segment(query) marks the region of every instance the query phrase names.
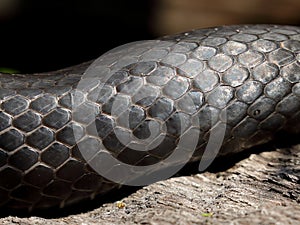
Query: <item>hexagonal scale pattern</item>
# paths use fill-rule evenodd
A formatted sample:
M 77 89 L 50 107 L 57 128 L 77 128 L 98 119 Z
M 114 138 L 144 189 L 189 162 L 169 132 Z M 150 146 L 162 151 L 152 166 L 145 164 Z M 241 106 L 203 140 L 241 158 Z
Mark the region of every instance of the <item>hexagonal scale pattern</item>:
M 138 166 L 150 166 L 162 161 L 164 166 L 171 166 L 180 163 L 182 159 L 177 157 L 175 161 L 165 161 L 178 149 L 183 149 L 192 156 L 191 160 L 198 160 L 202 155 L 210 136 L 219 132 L 220 128 L 225 127 L 225 137 L 219 155 L 237 152 L 270 139 L 270 135 L 280 129 L 300 128 L 300 29 L 296 27 L 280 26 L 252 25 L 254 26 L 232 26 L 193 31 L 173 36 L 168 36 L 153 42 L 143 42 L 129 47 L 124 56 L 120 56 L 120 51 L 113 51 L 101 58 L 102 65 L 91 68 L 84 74 L 88 63 L 68 70 L 54 72 L 47 75 L 16 75 L 0 74 L 0 206 L 29 209 L 68 205 L 111 190 L 119 185 L 98 174 L 95 170 L 100 167 L 106 168 L 105 174 L 112 174 L 117 171 L 119 180 L 126 179 L 123 163 Z M 112 156 L 121 162 L 117 165 L 111 165 L 109 160 Z

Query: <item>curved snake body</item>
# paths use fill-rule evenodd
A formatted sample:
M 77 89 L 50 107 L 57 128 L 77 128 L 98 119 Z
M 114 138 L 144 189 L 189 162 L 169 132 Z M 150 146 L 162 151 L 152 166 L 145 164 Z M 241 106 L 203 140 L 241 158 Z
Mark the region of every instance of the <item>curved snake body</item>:
M 94 74 L 92 82 L 87 82 L 85 71 L 89 63 L 68 69 L 44 74 L 22 75 L 0 74 L 0 206 L 5 207 L 34 209 L 55 206 L 63 206 L 107 192 L 120 185 L 107 179 L 95 171 L 91 164 L 104 165 L 109 155 L 126 164 L 138 166 L 150 166 L 167 159 L 174 151 L 183 138 L 187 144 L 193 141 L 188 138 L 196 138 L 190 132 L 197 135 L 197 143 L 193 146 L 183 146 L 189 156 L 188 161 L 198 160 L 203 156 L 211 134 L 225 128 L 220 150 L 216 154 L 220 156 L 233 153 L 269 141 L 276 131 L 284 129 L 299 132 L 300 124 L 300 28 L 291 26 L 259 25 L 248 26 L 244 25 L 202 29 L 167 37 L 150 43 L 139 43 L 137 48 L 130 46 L 133 56 L 118 58 L 114 52 L 110 53 L 102 61 L 111 72 L 115 68 L 122 68 L 107 77 Z M 134 135 L 136 139 L 145 140 L 152 136 L 149 127 L 156 124 L 160 130 L 165 123 L 165 130 L 158 133 L 164 134 L 158 145 L 154 145 L 143 151 L 136 150 L 133 143 L 120 142 L 116 130 L 120 136 Z M 122 113 L 126 111 L 128 123 L 122 124 L 122 114 L 113 113 L 113 103 L 117 96 L 122 97 L 118 106 L 129 105 Z M 122 168 L 117 165 L 107 165 L 107 173 L 115 169 L 122 174 Z M 177 157 L 177 161 L 168 161 L 165 166 L 170 167 L 184 162 Z M 136 99 L 137 89 L 143 98 Z M 86 84 L 85 88 L 79 88 L 79 82 Z M 127 57 L 136 59 L 127 63 Z

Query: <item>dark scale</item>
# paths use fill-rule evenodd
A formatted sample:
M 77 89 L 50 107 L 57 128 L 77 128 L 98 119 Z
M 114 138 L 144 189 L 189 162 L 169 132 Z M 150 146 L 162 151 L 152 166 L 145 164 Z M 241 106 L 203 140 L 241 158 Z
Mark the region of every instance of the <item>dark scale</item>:
M 56 107 L 56 100 L 54 96 L 48 95 L 43 95 L 43 96 L 36 99 L 31 102 L 30 107 L 32 109 L 42 114 L 45 114 L 49 112 Z
M 93 136 L 98 137 L 98 136 L 103 139 L 110 133 L 112 132 L 115 125 L 113 124 L 115 123 L 114 119 L 110 116 L 104 114 L 100 114 L 95 118 L 94 122 L 89 125 L 86 129 L 87 133 Z
M 28 103 L 27 99 L 20 96 L 16 96 L 15 98 L 12 98 L 2 103 L 2 109 L 8 113 L 14 116 L 19 114 L 25 111 L 28 107 Z
M 59 166 L 69 158 L 69 149 L 65 146 L 61 144 L 57 143 L 55 143 L 52 145 L 44 151 L 42 152 L 41 157 L 41 161 L 54 168 L 56 168 Z
M 84 97 L 83 93 L 77 90 L 75 91 L 77 92 L 70 92 L 67 94 L 61 97 L 58 101 L 59 104 L 63 107 L 68 109 L 72 109 L 72 108 L 77 106 L 83 103 L 84 99 Z
M 99 114 L 100 110 L 98 106 L 94 103 L 89 102 L 85 102 L 80 105 L 76 107 L 74 107 L 72 113 L 73 119 L 77 122 L 85 125 L 90 123 L 94 121 L 95 116 Z
M 38 153 L 27 147 L 23 147 L 17 152 L 13 154 L 9 157 L 8 164 L 14 167 L 23 171 L 27 170 L 38 162 Z
M 56 135 L 56 139 L 60 142 L 67 145 L 72 146 L 76 144 L 84 135 L 84 131 L 83 126 L 79 124 L 74 122 L 72 123 L 70 123 L 62 129 L 58 131 Z
M 300 132 L 300 43 L 299 39 L 300 31 L 299 27 L 264 25 L 245 26 L 241 25 L 197 30 L 152 41 L 145 41 L 120 47 L 102 56 L 92 64 L 86 63 L 70 69 L 46 74 L 24 75 L 0 74 L 0 206 L 5 207 L 30 209 L 64 206 L 105 193 L 120 186 L 120 182 L 128 181 L 127 165 L 141 177 L 145 177 L 158 169 L 165 169 L 184 164 L 189 160 L 200 160 L 211 136 L 221 135 L 225 136 L 217 156 L 232 154 L 270 140 L 275 132 L 282 129 Z M 142 167 L 151 168 L 145 173 L 137 171 Z M 112 181 L 109 176 L 115 173 L 116 180 Z M 116 159 L 118 163 L 112 163 L 111 158 Z M 205 157 L 212 157 L 211 151 Z M 179 156 L 172 158 L 176 152 Z M 101 168 L 103 173 L 98 173 Z
M 276 104 L 277 103 L 273 100 L 269 98 L 265 97 L 261 97 L 255 101 L 248 109 L 248 114 L 252 117 L 258 120 L 262 120 L 266 118 L 268 116 L 274 111 Z
M 41 127 L 26 137 L 26 143 L 33 148 L 41 150 L 48 146 L 55 140 L 54 133 L 51 129 L 45 127 Z
M 163 121 L 165 121 L 174 111 L 174 103 L 171 99 L 165 98 L 160 98 L 148 109 L 148 113 L 151 117 L 160 119 Z
M 150 137 L 151 133 L 150 129 L 149 128 L 149 123 L 152 121 L 148 120 L 144 120 L 146 121 L 141 122 L 135 129 L 133 132 L 133 133 L 137 138 L 141 139 L 145 139 L 149 137 Z
M 57 130 L 65 126 L 70 120 L 70 115 L 69 111 L 66 110 L 61 108 L 58 108 L 54 110 L 53 111 L 43 118 L 43 124 L 47 126 Z
M 265 94 L 269 97 L 276 101 L 278 101 L 282 100 L 283 97 L 289 93 L 292 86 L 290 82 L 286 81 L 284 78 L 280 77 L 278 77 L 267 84 L 264 89 Z
M 32 131 L 36 128 L 41 125 L 41 119 L 40 115 L 32 110 L 28 110 L 23 114 L 17 117 L 13 120 L 13 125 L 17 128 L 23 131 L 28 132 Z
M 0 148 L 7 152 L 13 151 L 14 150 L 23 144 L 24 144 L 24 135 L 15 129 L 11 129 L 1 134 L 0 137 L 1 142 L 0 143 Z
M 7 114 L 5 112 L 1 111 L 0 114 L 1 122 L 0 127 L 0 131 L 2 131 L 10 126 L 11 122 L 11 117 Z

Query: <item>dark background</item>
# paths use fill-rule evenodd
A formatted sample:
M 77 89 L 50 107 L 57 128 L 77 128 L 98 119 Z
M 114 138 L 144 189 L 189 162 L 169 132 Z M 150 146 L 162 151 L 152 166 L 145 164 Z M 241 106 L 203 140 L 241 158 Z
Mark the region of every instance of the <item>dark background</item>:
M 138 0 L 53 0 L 0 0 L 0 72 L 3 67 L 14 69 L 22 73 L 45 72 L 73 65 L 96 58 L 108 50 L 128 42 L 155 38 L 162 35 L 186 31 L 190 29 L 228 24 L 257 23 L 270 23 L 300 25 L 300 0 L 254 0 L 250 1 L 232 0 Z
M 107 0 L 107 1 L 95 0 L 6 0 L 12 2 L 13 6 L 6 6 L 7 9 L 0 11 L 0 67 L 6 67 L 15 69 L 21 72 L 42 72 L 58 69 L 76 64 L 96 58 L 109 49 L 128 42 L 133 41 L 153 38 L 153 36 L 148 30 L 149 18 L 153 3 L 149 4 L 149 1 L 135 1 Z M 2 2 L 2 9 L 5 1 L 0 0 L 0 5 Z

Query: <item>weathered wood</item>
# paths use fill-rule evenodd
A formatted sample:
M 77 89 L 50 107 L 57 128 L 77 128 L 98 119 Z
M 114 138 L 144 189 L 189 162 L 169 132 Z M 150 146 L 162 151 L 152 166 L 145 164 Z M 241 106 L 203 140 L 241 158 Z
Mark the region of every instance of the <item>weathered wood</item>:
M 295 224 L 300 223 L 300 145 L 296 145 L 286 149 L 284 148 L 258 154 L 254 154 L 238 163 L 226 171 L 214 173 L 210 172 L 188 176 L 177 177 L 145 187 L 130 195 L 122 200 L 125 205 L 114 202 L 105 204 L 98 208 L 86 213 L 76 214 L 61 218 L 51 219 L 46 219 L 38 217 L 21 218 L 15 217 L 8 217 L 0 219 L 0 224 L 117 224 L 221 224 Z

